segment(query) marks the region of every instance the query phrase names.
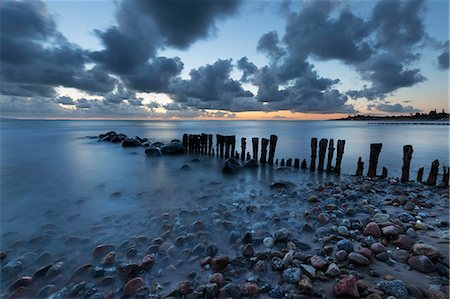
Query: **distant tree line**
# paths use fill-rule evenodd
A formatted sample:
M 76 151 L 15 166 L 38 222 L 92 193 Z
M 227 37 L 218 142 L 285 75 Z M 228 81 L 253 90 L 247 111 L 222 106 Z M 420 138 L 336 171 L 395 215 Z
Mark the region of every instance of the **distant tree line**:
M 436 109 L 431 111 L 427 114 L 428 113 L 420 113 L 418 112 L 414 114 L 412 113 L 409 115 L 387 116 L 383 116 L 361 115 L 353 115 L 355 116 L 350 115 L 347 117 L 338 120 L 366 120 L 364 121 L 373 120 L 445 120 L 449 120 L 450 115 L 443 110 L 438 113 Z

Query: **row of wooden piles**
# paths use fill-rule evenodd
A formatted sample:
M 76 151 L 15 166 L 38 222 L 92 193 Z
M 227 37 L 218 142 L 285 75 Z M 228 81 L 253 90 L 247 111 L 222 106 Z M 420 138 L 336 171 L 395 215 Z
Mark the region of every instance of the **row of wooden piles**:
M 378 175 L 376 173 L 377 169 L 379 156 L 381 152 L 382 147 L 382 143 L 375 143 L 370 145 L 369 167 L 367 174 L 368 177 L 374 177 Z M 410 181 L 410 166 L 412 158 L 413 150 L 412 145 L 405 145 L 403 148 L 403 158 L 402 175 L 400 179 L 401 183 L 405 183 Z M 427 185 L 434 186 L 437 184 L 437 178 L 439 170 L 439 162 L 437 159 L 432 162 L 429 175 L 427 181 L 425 182 Z M 449 183 L 449 167 L 443 166 L 442 184 L 447 187 Z M 363 176 L 364 163 L 359 156 L 357 164 L 356 176 Z M 424 166 L 418 169 L 416 181 L 423 183 Z M 382 173 L 380 177 L 385 178 L 388 176 L 388 171 L 386 167 L 382 167 Z

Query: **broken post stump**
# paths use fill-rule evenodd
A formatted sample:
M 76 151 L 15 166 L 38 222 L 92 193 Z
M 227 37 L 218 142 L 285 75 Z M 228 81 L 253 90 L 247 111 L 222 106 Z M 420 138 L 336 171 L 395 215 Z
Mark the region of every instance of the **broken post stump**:
M 187 152 L 188 150 L 188 134 L 183 134 L 183 136 L 182 143 L 186 150 Z
M 278 137 L 275 135 L 271 135 L 270 138 L 269 154 L 267 163 L 270 165 L 273 165 L 275 152 L 276 148 L 277 141 Z
M 285 166 L 285 162 L 284 158 L 282 158 L 280 164 L 281 167 L 284 167 Z
M 295 169 L 299 169 L 300 165 L 300 162 L 298 158 L 297 157 L 294 161 L 294 167 Z
M 306 159 L 303 159 L 301 165 L 301 169 L 307 169 L 307 163 Z
M 263 138 L 261 140 L 261 153 L 260 162 L 261 164 L 265 164 L 266 162 L 267 152 L 267 148 L 269 143 L 269 139 Z
M 345 144 L 345 140 L 338 140 L 337 145 L 336 162 L 335 166 L 334 171 L 336 174 L 340 174 L 341 170 L 341 165 L 344 152 Z
M 237 136 L 234 135 L 230 136 L 231 150 L 231 157 L 235 157 L 235 153 L 236 137 Z
M 278 165 L 278 163 L 279 159 L 277 158 L 275 162 L 276 165 Z
M 356 176 L 361 176 L 363 175 L 364 163 L 363 161 L 362 163 L 362 159 L 360 156 L 358 159 L 357 165 Z
M 245 160 L 246 146 L 246 139 L 247 138 L 243 137 L 241 139 L 241 160 L 243 161 Z
M 253 139 L 252 137 L 252 143 L 253 155 L 253 159 L 258 160 L 258 147 L 259 139 L 258 137 L 254 137 Z
M 439 167 L 439 162 L 438 160 L 434 160 L 432 163 L 429 175 L 427 182 L 427 185 L 434 186 L 436 185 L 437 178 Z
M 327 166 L 326 170 L 327 172 L 331 172 L 332 170 L 332 161 L 334 153 L 335 148 L 334 147 L 334 140 L 332 139 L 330 139 L 328 149 L 328 153 Z
M 208 145 L 209 143 L 208 150 L 208 154 L 211 155 L 211 153 L 214 149 L 213 148 L 213 136 L 214 135 L 210 134 L 208 136 Z
M 375 143 L 370 145 L 370 152 L 369 167 L 367 175 L 369 177 L 375 177 L 376 175 L 377 166 L 378 162 L 379 155 L 381 151 L 382 145 L 382 143 Z
M 247 161 L 251 159 L 250 153 L 248 152 L 247 151 L 246 159 Z
M 403 148 L 403 162 L 402 171 L 401 182 L 404 183 L 409 181 L 410 164 L 412 157 L 413 149 L 411 145 L 405 145 Z
M 287 159 L 286 164 L 287 167 L 292 167 L 292 158 L 288 158 L 290 159 Z
M 314 172 L 315 170 L 315 163 L 317 155 L 317 138 L 312 138 L 311 141 L 311 157 L 310 168 L 309 168 L 311 172 Z
M 421 183 L 423 179 L 424 167 L 422 167 L 418 169 L 417 179 L 416 180 Z
M 448 167 L 443 166 L 443 170 L 444 174 L 443 173 L 442 183 L 444 186 L 448 186 L 449 184 L 449 174 L 450 168 Z
M 322 172 L 324 169 L 324 164 L 326 152 L 327 148 L 328 140 L 323 138 L 319 142 L 319 158 L 318 167 L 318 171 Z
M 388 174 L 388 171 L 386 167 L 383 167 L 382 169 L 382 173 L 381 178 L 387 178 Z

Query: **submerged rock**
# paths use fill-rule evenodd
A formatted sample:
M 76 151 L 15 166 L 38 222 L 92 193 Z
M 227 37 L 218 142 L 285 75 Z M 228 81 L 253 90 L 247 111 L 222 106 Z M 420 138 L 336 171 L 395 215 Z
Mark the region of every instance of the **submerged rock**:
M 256 159 L 251 159 L 247 161 L 246 161 L 243 166 L 245 168 L 257 168 L 259 165 Z
M 232 174 L 236 173 L 241 169 L 241 165 L 239 161 L 235 158 L 231 157 L 226 160 L 223 168 L 223 172 L 228 174 Z
M 148 156 L 154 157 L 155 156 L 161 156 L 162 154 L 162 153 L 160 149 L 160 148 L 152 146 L 149 146 L 151 147 L 145 149 L 145 154 Z
M 121 144 L 123 148 L 124 147 L 137 147 L 141 146 L 141 142 L 138 141 L 138 140 L 131 138 L 127 138 L 123 140 Z
M 175 141 L 167 144 L 162 147 L 161 148 L 161 152 L 165 155 L 180 155 L 185 153 L 185 148 L 181 142 Z

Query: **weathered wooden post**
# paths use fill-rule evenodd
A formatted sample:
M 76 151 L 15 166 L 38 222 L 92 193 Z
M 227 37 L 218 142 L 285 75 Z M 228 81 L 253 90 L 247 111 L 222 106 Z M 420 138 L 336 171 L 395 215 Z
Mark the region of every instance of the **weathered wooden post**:
M 315 171 L 315 163 L 317 155 L 317 138 L 312 138 L 311 141 L 311 156 L 310 171 L 313 172 Z
M 386 167 L 383 167 L 382 169 L 382 173 L 381 178 L 387 178 L 388 174 L 388 171 Z
M 295 169 L 299 169 L 300 165 L 300 162 L 298 158 L 295 158 L 294 163 L 294 167 Z
M 225 157 L 226 159 L 230 157 L 231 140 L 231 136 L 224 136 L 225 140 Z
M 207 149 L 208 139 L 208 135 L 206 133 L 202 133 L 202 154 L 205 155 L 207 154 Z
M 257 162 L 258 160 L 258 147 L 259 139 L 258 137 L 254 137 L 253 139 L 252 137 L 252 142 L 253 156 L 253 160 L 254 158 Z
M 238 152 L 236 151 L 235 153 L 235 157 L 238 161 L 240 158 L 240 156 Z
M 376 175 L 377 166 L 378 162 L 379 155 L 381 151 L 382 145 L 382 143 L 376 143 L 370 145 L 370 154 L 369 167 L 367 175 L 369 177 L 375 177 Z
M 413 148 L 411 145 L 405 145 L 403 148 L 403 160 L 402 173 L 401 182 L 404 183 L 409 181 L 410 163 L 412 158 Z
M 330 139 L 328 149 L 328 153 L 327 166 L 326 170 L 327 172 L 331 172 L 332 170 L 332 161 L 334 153 L 335 148 L 334 147 L 334 140 L 332 139 Z
M 208 136 L 208 144 L 209 142 L 208 150 L 208 154 L 211 155 L 211 151 L 214 150 L 213 147 L 213 136 L 214 135 L 210 134 Z
M 188 135 L 188 140 L 189 152 L 192 153 L 193 149 L 193 135 L 191 134 Z
M 188 149 L 188 134 L 183 134 L 183 136 L 182 143 L 186 150 L 187 153 Z
M 436 185 L 436 183 L 439 167 L 439 162 L 438 160 L 434 160 L 432 163 L 429 176 L 427 181 L 427 185 L 434 186 Z
M 214 158 L 215 154 L 215 150 L 216 149 L 212 148 L 212 155 Z
M 280 164 L 281 167 L 284 167 L 285 166 L 285 162 L 284 158 L 282 158 Z
M 279 159 L 277 158 L 275 162 L 276 165 L 278 165 L 278 163 Z
M 444 172 L 442 180 L 442 182 L 444 186 L 448 186 L 449 184 L 449 174 L 450 168 L 448 167 L 443 166 L 443 170 Z
M 424 167 L 422 167 L 418 169 L 417 179 L 416 180 L 421 183 L 423 179 Z
M 231 137 L 231 157 L 235 157 L 235 153 L 236 137 L 237 136 L 233 135 Z
M 301 165 L 301 169 L 307 169 L 307 163 L 306 159 L 303 159 Z
M 334 171 L 336 174 L 340 174 L 341 170 L 341 165 L 344 152 L 345 144 L 345 140 L 338 140 L 337 144 L 336 163 Z
M 224 156 L 224 147 L 225 145 L 224 140 L 225 142 L 224 138 L 225 140 L 224 136 L 220 135 L 220 158 L 223 158 Z
M 269 139 L 263 138 L 261 140 L 261 152 L 260 163 L 262 164 L 266 164 L 267 150 L 268 145 L 269 143 Z
M 251 159 L 250 153 L 248 152 L 247 151 L 246 158 L 247 161 Z
M 216 134 L 216 152 L 217 156 L 219 156 L 219 152 L 220 140 L 220 135 L 218 134 Z
M 286 166 L 288 167 L 292 167 L 292 158 L 288 158 L 286 162 Z
M 270 165 L 273 165 L 274 160 L 274 156 L 276 148 L 277 141 L 278 137 L 275 135 L 271 135 L 270 138 L 269 155 L 267 163 Z
M 324 169 L 324 164 L 326 152 L 327 148 L 328 140 L 323 138 L 319 142 L 319 158 L 318 167 L 318 171 L 322 172 Z
M 246 146 L 246 139 L 247 138 L 243 137 L 241 139 L 241 160 L 243 161 L 245 160 Z
M 364 163 L 363 161 L 362 163 L 362 159 L 360 156 L 358 159 L 357 165 L 356 176 L 361 176 L 363 175 Z

